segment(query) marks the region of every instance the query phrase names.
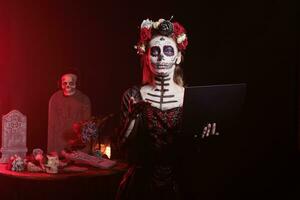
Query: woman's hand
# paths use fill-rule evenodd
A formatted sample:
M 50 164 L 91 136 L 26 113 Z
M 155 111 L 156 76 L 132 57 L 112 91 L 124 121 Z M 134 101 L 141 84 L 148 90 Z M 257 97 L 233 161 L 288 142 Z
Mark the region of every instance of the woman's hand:
M 137 118 L 138 114 L 142 111 L 143 107 L 147 104 L 149 104 L 150 103 L 142 100 L 141 101 L 137 101 L 133 98 L 135 97 L 130 97 L 128 108 L 128 115 L 124 124 L 123 128 L 121 132 L 123 132 L 120 144 L 125 142 L 126 138 L 130 135 L 134 127 L 136 118 Z
M 211 135 L 213 135 L 218 136 L 219 134 L 216 130 L 216 123 L 208 123 L 207 126 L 204 127 L 202 132 L 202 136 L 200 137 L 204 138 L 209 137 Z
M 132 98 L 131 96 L 129 104 L 129 108 L 128 110 L 131 116 L 135 116 L 139 113 L 140 113 L 142 109 L 146 104 L 150 104 L 151 103 L 142 100 L 140 101 L 136 101 L 133 96 Z

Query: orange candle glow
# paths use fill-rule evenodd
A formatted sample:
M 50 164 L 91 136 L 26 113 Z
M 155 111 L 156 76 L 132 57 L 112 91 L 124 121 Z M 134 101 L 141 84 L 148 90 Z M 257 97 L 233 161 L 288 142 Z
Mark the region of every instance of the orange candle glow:
M 100 147 L 101 154 L 105 154 L 109 159 L 111 156 L 111 148 L 109 144 L 101 144 Z
M 108 156 L 109 160 L 111 156 L 111 149 L 110 145 L 107 145 L 105 150 L 105 154 Z

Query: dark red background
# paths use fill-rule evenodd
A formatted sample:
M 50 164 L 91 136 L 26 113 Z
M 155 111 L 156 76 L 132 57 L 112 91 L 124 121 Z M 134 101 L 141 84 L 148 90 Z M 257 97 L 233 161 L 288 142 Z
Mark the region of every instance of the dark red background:
M 110 113 L 118 113 L 122 92 L 132 85 L 140 83 L 141 75 L 138 58 L 133 47 L 138 37 L 138 28 L 143 19 L 150 18 L 156 20 L 162 17 L 167 19 L 172 16 L 186 27 L 190 44 L 187 50 L 183 67 L 187 84 L 196 85 L 245 82 L 249 85 L 243 125 L 236 134 L 220 146 L 215 146 L 211 155 L 215 157 L 218 165 L 204 168 L 208 171 L 205 176 L 190 176 L 199 180 L 199 189 L 196 183 L 192 190 L 204 196 L 232 194 L 241 195 L 262 194 L 283 194 L 296 185 L 286 185 L 287 178 L 296 177 L 292 169 L 296 169 L 294 157 L 299 157 L 297 150 L 297 106 L 297 75 L 296 64 L 298 60 L 295 26 L 296 6 L 288 1 L 205 1 L 196 2 L 178 1 L 67 1 L 51 0 L 37 1 L 0 1 L 0 113 L 5 114 L 12 109 L 18 109 L 28 117 L 28 147 L 30 151 L 35 147 L 46 148 L 48 99 L 57 89 L 58 75 L 67 68 L 75 67 L 81 70 L 81 90 L 91 98 L 93 114 L 98 115 Z M 200 164 L 214 160 L 207 156 L 202 158 L 195 158 Z

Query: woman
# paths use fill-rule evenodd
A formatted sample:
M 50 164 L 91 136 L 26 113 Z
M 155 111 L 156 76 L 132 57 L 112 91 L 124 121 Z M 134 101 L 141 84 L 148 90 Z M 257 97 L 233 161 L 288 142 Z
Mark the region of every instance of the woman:
M 121 119 L 122 125 L 121 144 L 126 148 L 130 167 L 120 184 L 116 199 L 182 199 L 178 184 L 179 164 L 181 155 L 177 140 L 182 140 L 183 133 L 180 132 L 180 128 L 184 91 L 182 73 L 180 66 L 183 54 L 186 49 L 188 42 L 185 29 L 179 23 L 161 19 L 156 22 L 147 19 L 142 22 L 140 32 L 140 40 L 136 46 L 137 52 L 141 57 L 141 64 L 143 68 L 143 85 L 130 88 L 124 93 L 121 106 L 122 112 Z M 206 125 L 202 132 L 202 137 L 219 134 L 216 131 L 216 123 Z

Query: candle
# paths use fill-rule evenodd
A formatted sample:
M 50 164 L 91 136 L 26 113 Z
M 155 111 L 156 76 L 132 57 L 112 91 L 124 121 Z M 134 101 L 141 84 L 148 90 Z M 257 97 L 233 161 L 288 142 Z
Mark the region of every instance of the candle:
M 109 144 L 101 144 L 100 147 L 101 154 L 105 154 L 109 159 L 111 156 L 111 148 Z
M 108 157 L 110 160 L 111 154 L 111 148 L 109 144 L 107 147 L 106 145 L 105 153 Z

